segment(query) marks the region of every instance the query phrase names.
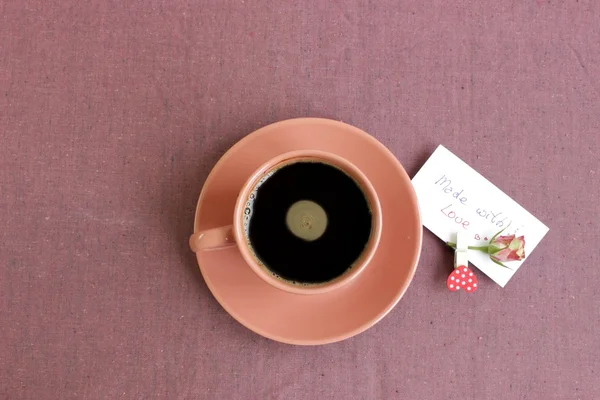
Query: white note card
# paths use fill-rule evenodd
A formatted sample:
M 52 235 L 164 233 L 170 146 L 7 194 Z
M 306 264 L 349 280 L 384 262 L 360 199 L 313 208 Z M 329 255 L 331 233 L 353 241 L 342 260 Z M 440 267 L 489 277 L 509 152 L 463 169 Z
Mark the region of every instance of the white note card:
M 454 242 L 457 232 L 466 232 L 469 239 L 469 246 L 482 246 L 487 244 L 494 234 L 504 228 L 502 235 L 516 234 L 518 236 L 524 235 L 525 243 L 525 259 L 521 261 L 512 261 L 504 263 L 511 269 L 504 268 L 492 262 L 487 254 L 474 250 L 469 250 L 469 261 L 503 288 L 532 252 L 549 230 L 545 225 L 481 175 L 444 147 L 440 145 L 412 180 L 418 199 L 423 225 L 445 242 Z

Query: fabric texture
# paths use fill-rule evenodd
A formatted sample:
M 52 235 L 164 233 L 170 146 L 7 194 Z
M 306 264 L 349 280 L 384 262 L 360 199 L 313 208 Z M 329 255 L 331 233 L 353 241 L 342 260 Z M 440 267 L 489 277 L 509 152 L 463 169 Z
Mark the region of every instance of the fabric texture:
M 460 1 L 390 1 L 157 0 L 149 1 L 0 0 L 0 279 L 0 399 L 546 399 L 600 399 L 599 190 L 600 164 L 600 2 L 589 0 Z M 422 255 L 414 281 L 399 305 L 375 327 L 347 341 L 320 347 L 297 347 L 266 340 L 241 326 L 222 309 L 205 286 L 188 243 L 197 197 L 210 169 L 231 145 L 257 128 L 278 120 L 306 116 L 326 117 L 357 125 L 388 146 L 412 177 L 439 143 L 446 146 L 549 226 L 550 232 L 504 290 L 480 274 L 480 290 L 472 296 L 448 292 L 444 284 L 454 256 L 435 236 L 425 230 Z

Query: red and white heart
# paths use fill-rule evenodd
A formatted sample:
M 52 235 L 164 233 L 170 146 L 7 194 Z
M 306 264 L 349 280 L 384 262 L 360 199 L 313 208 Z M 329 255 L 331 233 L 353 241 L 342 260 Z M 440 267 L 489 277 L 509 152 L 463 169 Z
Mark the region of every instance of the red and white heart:
M 450 291 L 457 291 L 462 289 L 469 293 L 476 291 L 478 286 L 478 282 L 477 278 L 473 272 L 467 266 L 461 265 L 455 269 L 447 278 L 447 286 Z

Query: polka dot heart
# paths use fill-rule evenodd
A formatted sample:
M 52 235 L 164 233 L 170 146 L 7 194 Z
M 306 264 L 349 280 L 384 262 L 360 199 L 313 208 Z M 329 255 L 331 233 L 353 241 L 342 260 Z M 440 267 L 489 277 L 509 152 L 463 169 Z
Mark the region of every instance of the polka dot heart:
M 454 291 L 463 290 L 466 292 L 471 293 L 477 290 L 478 285 L 478 281 L 476 276 L 467 266 L 461 265 L 452 272 L 448 277 L 447 282 L 447 286 L 450 291 Z

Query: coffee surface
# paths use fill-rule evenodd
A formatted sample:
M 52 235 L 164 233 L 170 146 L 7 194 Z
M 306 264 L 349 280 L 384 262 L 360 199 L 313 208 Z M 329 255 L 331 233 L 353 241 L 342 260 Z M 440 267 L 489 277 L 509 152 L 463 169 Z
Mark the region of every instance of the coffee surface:
M 366 197 L 356 182 L 340 169 L 325 163 L 302 161 L 283 166 L 264 179 L 249 197 L 245 214 L 246 235 L 251 248 L 261 263 L 276 276 L 296 284 L 316 284 L 330 281 L 344 274 L 363 252 L 371 234 L 372 216 Z

